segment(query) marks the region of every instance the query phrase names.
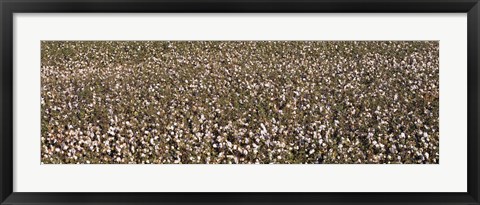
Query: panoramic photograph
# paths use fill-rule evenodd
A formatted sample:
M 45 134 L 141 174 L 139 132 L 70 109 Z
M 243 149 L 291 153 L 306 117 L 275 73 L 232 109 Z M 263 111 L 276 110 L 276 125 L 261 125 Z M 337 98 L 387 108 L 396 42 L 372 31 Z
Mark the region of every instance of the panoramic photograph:
M 439 41 L 41 41 L 41 164 L 439 164 Z

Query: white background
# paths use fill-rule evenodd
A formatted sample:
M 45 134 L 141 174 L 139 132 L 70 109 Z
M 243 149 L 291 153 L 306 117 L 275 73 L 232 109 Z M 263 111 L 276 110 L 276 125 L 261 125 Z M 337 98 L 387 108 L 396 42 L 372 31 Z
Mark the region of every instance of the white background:
M 184 191 L 247 192 L 267 191 L 280 192 L 466 192 L 467 188 L 467 35 L 467 14 L 14 14 L 14 192 L 98 192 L 102 191 L 117 192 L 180 192 Z M 40 165 L 40 40 L 440 40 L 440 164 L 434 165 L 209 165 Z

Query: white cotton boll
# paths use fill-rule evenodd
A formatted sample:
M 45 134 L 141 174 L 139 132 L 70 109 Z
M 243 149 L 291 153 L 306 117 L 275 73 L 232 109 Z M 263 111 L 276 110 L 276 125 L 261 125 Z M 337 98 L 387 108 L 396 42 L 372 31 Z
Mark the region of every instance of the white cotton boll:
M 369 139 L 373 137 L 375 135 L 372 133 L 368 133 L 367 138 L 369 138 Z
M 262 131 L 261 129 L 262 134 L 266 134 L 267 132 L 267 130 L 264 124 L 262 123 L 260 124 Z

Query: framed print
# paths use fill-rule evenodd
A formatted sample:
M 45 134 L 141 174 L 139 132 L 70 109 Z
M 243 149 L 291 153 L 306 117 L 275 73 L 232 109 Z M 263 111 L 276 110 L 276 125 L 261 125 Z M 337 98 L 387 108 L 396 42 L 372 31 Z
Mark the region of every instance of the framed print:
M 418 204 L 479 204 L 478 151 L 478 23 L 479 1 L 422 0 L 416 1 L 298 1 L 266 0 L 250 1 L 236 0 L 227 2 L 203 0 L 168 1 L 156 0 L 138 2 L 127 0 L 99 1 L 3 1 L 1 5 L 2 22 L 1 93 L 1 204 L 114 204 L 118 203 L 193 204 L 206 203 L 257 204 L 385 203 Z

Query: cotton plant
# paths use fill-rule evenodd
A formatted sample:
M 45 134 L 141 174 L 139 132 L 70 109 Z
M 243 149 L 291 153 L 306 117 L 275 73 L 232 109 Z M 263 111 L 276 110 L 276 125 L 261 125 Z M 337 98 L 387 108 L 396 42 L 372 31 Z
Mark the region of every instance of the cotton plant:
M 41 162 L 47 164 L 224 164 L 338 164 L 439 163 L 439 45 L 437 41 L 94 41 L 44 41 L 41 45 Z

